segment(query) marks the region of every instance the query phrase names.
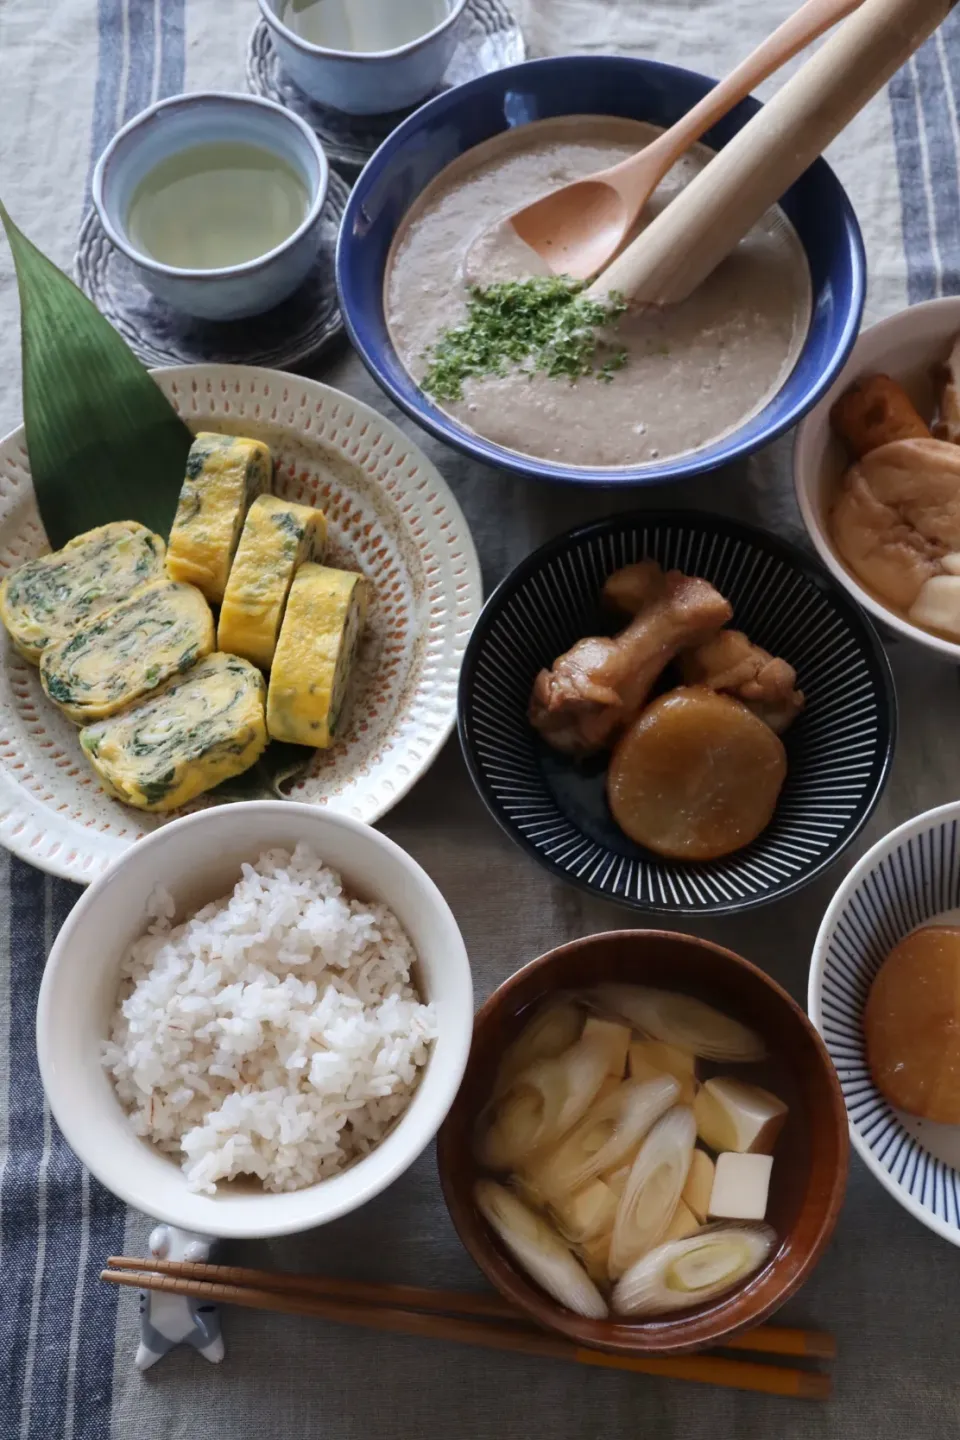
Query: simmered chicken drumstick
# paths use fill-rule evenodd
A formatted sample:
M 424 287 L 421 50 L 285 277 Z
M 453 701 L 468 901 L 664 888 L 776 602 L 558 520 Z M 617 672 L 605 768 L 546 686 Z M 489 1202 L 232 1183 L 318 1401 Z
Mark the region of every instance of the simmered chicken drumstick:
M 586 637 L 536 677 L 529 709 L 530 722 L 552 747 L 567 753 L 585 755 L 607 748 L 640 711 L 662 670 L 682 650 L 699 644 L 714 635 L 733 615 L 730 605 L 707 581 L 672 571 L 665 574 L 648 561 L 641 578 L 647 589 L 647 601 L 625 630 L 615 637 Z
M 778 733 L 784 732 L 804 707 L 804 696 L 796 688 L 796 672 L 786 661 L 772 656 L 739 631 L 723 630 L 698 646 L 685 651 L 681 657 L 684 683 L 727 693 L 742 701 Z M 622 568 L 610 575 L 603 587 L 602 598 L 607 607 L 634 616 L 648 603 L 652 588 L 662 574 L 655 561 L 643 561 Z
M 611 574 L 604 584 L 601 597 L 605 607 L 631 617 L 636 615 L 658 594 L 662 593 L 664 573 L 657 561 L 645 560 L 621 568 Z
M 783 659 L 774 657 L 751 641 L 740 631 L 725 629 L 703 644 L 684 653 L 680 658 L 684 682 L 687 686 L 699 686 L 728 694 L 742 702 L 779 735 L 785 731 L 804 707 L 804 696 L 796 687 L 797 676 L 793 667 Z

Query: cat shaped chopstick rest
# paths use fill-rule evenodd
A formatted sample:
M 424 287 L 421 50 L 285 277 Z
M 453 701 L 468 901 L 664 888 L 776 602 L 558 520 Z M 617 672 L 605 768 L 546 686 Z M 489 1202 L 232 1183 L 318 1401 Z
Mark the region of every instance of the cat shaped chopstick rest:
M 190 1344 L 212 1363 L 218 1363 L 224 1358 L 224 1345 L 221 1333 L 219 1311 L 215 1305 L 156 1291 L 141 1291 L 140 1296 L 140 1314 L 141 1336 L 135 1364 L 142 1371 L 148 1369 L 171 1350 L 182 1344 Z M 207 1262 L 216 1240 L 161 1224 L 153 1230 L 149 1239 L 150 1254 L 155 1258 L 176 1261 Z

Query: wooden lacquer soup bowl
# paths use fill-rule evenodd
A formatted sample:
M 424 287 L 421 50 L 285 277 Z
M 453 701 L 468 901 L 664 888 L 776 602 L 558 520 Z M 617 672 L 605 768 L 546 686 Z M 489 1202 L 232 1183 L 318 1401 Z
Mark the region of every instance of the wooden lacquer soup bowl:
M 692 936 L 648 930 L 610 932 L 573 941 L 531 962 L 498 988 L 476 1015 L 471 1051 L 462 1085 L 438 1137 L 438 1165 L 445 1199 L 454 1224 L 466 1248 L 497 1290 L 541 1325 L 584 1345 L 630 1354 L 694 1351 L 723 1343 L 724 1337 L 760 1324 L 802 1285 L 820 1259 L 836 1224 L 847 1183 L 849 1148 L 846 1114 L 838 1079 L 823 1043 L 801 1008 L 767 975 L 731 951 Z M 587 988 L 602 982 L 635 983 L 690 993 L 751 1026 L 766 1042 L 770 1058 L 759 1064 L 715 1067 L 771 1089 L 789 1105 L 789 1117 L 776 1145 L 767 1220 L 776 1231 L 779 1245 L 763 1269 L 725 1297 L 665 1318 L 587 1320 L 556 1303 L 512 1261 L 472 1200 L 475 1181 L 483 1172 L 473 1153 L 478 1118 L 489 1100 L 500 1057 L 542 1001 L 560 992 Z

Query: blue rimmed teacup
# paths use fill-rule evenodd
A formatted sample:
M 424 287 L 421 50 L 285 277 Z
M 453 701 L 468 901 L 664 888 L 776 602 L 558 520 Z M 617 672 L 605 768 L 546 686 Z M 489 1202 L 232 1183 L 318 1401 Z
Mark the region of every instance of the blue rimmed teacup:
M 320 45 L 304 38 L 287 24 L 287 0 L 258 0 L 283 69 L 304 93 L 320 103 L 352 115 L 382 114 L 416 106 L 438 87 L 457 45 L 456 24 L 468 0 L 441 0 L 442 18 L 405 44 L 374 50 L 346 50 Z M 375 0 L 384 10 L 385 19 L 405 0 Z
M 257 97 L 202 91 L 161 101 L 138 114 L 116 134 L 97 162 L 92 185 L 93 200 L 108 238 L 131 260 L 144 286 L 168 305 L 197 318 L 217 321 L 236 320 L 265 312 L 283 301 L 304 281 L 317 257 L 329 175 L 327 160 L 316 136 L 300 118 L 270 101 Z M 187 269 L 161 262 L 133 244 L 129 231 L 129 211 L 136 191 L 146 176 L 166 159 L 196 146 L 226 142 L 250 145 L 271 152 L 296 173 L 306 188 L 309 203 L 303 220 L 283 242 L 254 259 L 219 268 Z

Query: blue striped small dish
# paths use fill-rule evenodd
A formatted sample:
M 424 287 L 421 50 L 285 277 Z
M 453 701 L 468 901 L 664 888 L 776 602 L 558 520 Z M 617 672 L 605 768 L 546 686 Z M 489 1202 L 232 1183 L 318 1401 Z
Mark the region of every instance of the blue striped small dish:
M 825 574 L 794 548 L 752 527 L 701 513 L 647 511 L 615 516 L 559 537 L 528 557 L 491 596 L 470 639 L 461 675 L 458 714 L 461 742 L 473 780 L 493 815 L 510 836 L 554 874 L 604 898 L 647 913 L 697 915 L 745 910 L 794 892 L 831 864 L 864 824 L 885 784 L 895 741 L 896 701 L 889 665 L 871 623 Z M 535 674 L 582 637 L 609 629 L 598 602 L 604 579 L 614 570 L 643 558 L 709 579 L 734 606 L 734 624 L 761 646 L 793 663 L 808 701 L 804 713 L 787 734 L 788 776 L 773 821 L 753 844 L 721 860 L 696 864 L 663 860 L 630 841 L 614 823 L 605 802 L 605 758 L 579 765 L 544 744 L 528 723 L 527 708 Z
M 905 935 L 924 923 L 948 917 L 955 923 L 960 911 L 960 802 L 953 802 L 908 821 L 875 845 L 849 874 L 828 909 L 817 938 L 809 979 L 808 1009 L 837 1069 L 849 1117 L 852 1140 L 862 1159 L 893 1197 L 926 1226 L 960 1246 L 960 1126 L 938 1125 L 896 1112 L 875 1088 L 867 1066 L 863 1032 L 863 1013 L 870 987 L 886 955 Z

